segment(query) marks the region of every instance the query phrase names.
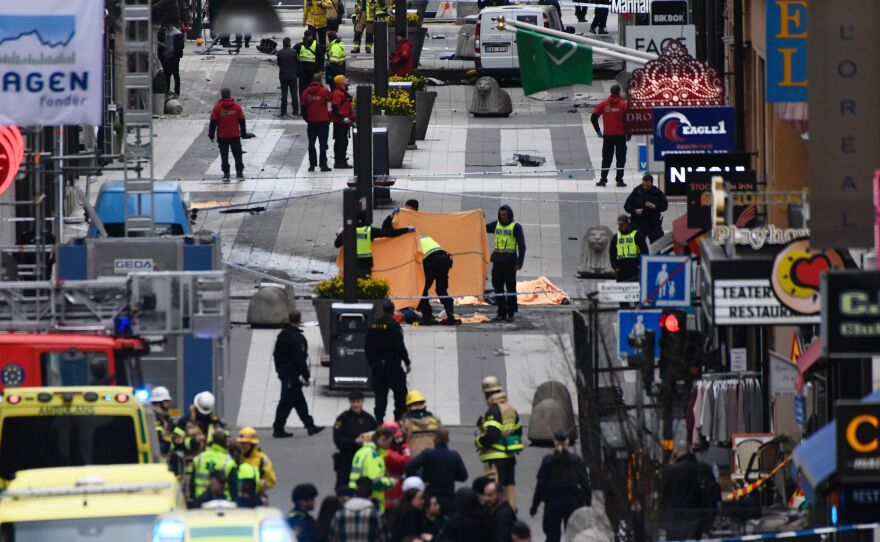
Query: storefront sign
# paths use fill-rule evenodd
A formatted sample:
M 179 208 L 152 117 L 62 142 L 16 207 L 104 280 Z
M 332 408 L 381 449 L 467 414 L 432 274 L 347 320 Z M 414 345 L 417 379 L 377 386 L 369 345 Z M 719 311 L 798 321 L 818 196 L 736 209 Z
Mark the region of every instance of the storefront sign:
M 638 303 L 640 300 L 640 287 L 639 283 L 633 282 L 620 282 L 608 281 L 598 283 L 598 299 L 600 303 Z
M 722 154 L 667 154 L 664 158 L 665 193 L 669 196 L 685 196 L 687 192 L 687 182 L 690 174 L 695 173 L 708 172 L 718 174 L 726 179 L 728 174 L 736 172 L 745 172 L 751 168 L 751 163 L 749 155 L 745 153 L 726 153 Z
M 774 292 L 781 303 L 796 312 L 804 314 L 817 314 L 820 310 L 820 288 L 822 275 L 828 271 L 844 269 L 845 264 L 841 256 L 834 250 L 812 249 L 808 238 L 791 243 L 778 253 L 775 259 L 771 277 Z
M 771 398 L 778 395 L 793 395 L 796 391 L 796 384 L 798 373 L 797 366 L 793 364 L 785 357 L 781 356 L 772 350 L 769 354 L 769 384 L 768 382 L 769 395 Z
M 659 55 L 665 43 L 672 40 L 679 40 L 684 45 L 691 56 L 696 55 L 695 29 L 694 25 L 665 25 L 661 26 L 627 26 L 625 45 L 630 48 Z M 640 67 L 640 64 L 627 62 L 626 69 L 632 71 Z
M 688 4 L 687 0 L 653 0 L 651 4 L 651 24 L 655 26 L 662 25 L 686 25 L 688 21 Z
M 658 58 L 650 61 L 642 68 L 634 70 L 627 86 L 627 93 L 630 107 L 658 107 L 709 106 L 725 104 L 724 89 L 721 77 L 711 68 L 691 56 L 683 44 L 677 41 L 667 41 L 662 47 L 662 52 Z
M 627 109 L 624 114 L 624 130 L 627 135 L 649 135 L 653 133 L 653 108 L 634 107 Z
M 719 226 L 712 229 L 712 240 L 718 244 L 724 244 L 728 242 L 739 245 L 746 245 L 758 251 L 766 244 L 786 244 L 794 240 L 810 237 L 810 230 L 806 228 L 781 228 L 774 226 L 755 228 L 740 228 L 733 226 Z
M 704 172 L 689 173 L 686 182 L 687 210 L 687 224 L 689 228 L 710 229 L 712 225 L 711 217 L 713 200 L 711 191 L 712 185 L 712 177 L 719 173 Z M 744 192 L 756 190 L 756 176 L 754 171 L 736 171 L 721 174 L 730 191 Z M 733 213 L 734 225 L 738 227 L 749 227 L 753 222 L 756 215 L 755 205 L 734 206 Z
M 645 14 L 650 12 L 650 0 L 611 0 L 611 4 L 610 9 L 611 13 L 626 14 L 636 13 L 641 14 Z
M 835 414 L 837 437 L 837 474 L 840 481 L 853 483 L 880 482 L 880 403 L 873 403 L 854 401 L 837 401 L 835 405 Z
M 796 313 L 781 304 L 773 292 L 769 279 L 746 279 L 744 280 L 715 280 L 712 284 L 713 293 L 714 321 L 715 325 L 742 325 L 765 324 L 769 325 L 808 324 L 819 323 L 819 315 L 804 315 Z
M 104 3 L 92 0 L 41 0 L 37 2 L 4 2 L 3 13 L 0 17 L 0 93 L 4 97 L 0 102 L 0 124 L 16 124 L 22 126 L 47 126 L 85 124 L 98 125 L 102 123 L 102 101 L 103 29 Z
M 876 30 L 880 15 L 880 3 L 875 0 L 849 0 L 845 3 L 829 0 L 809 0 L 808 88 L 810 136 L 808 145 L 809 161 L 809 186 L 812 200 L 821 203 L 821 208 L 815 207 L 810 219 L 813 232 L 813 246 L 821 248 L 872 248 L 874 213 L 870 195 L 873 173 L 877 165 L 877 150 L 880 146 L 880 51 L 880 33 Z
M 743 372 L 747 370 L 747 348 L 731 348 L 730 353 L 730 368 L 731 372 Z
M 821 332 L 823 353 L 827 356 L 840 357 L 869 357 L 880 353 L 880 271 L 854 271 L 831 271 L 823 275 L 821 289 L 822 300 L 821 304 L 822 320 Z
M 655 159 L 660 160 L 668 153 L 725 153 L 735 149 L 734 125 L 734 107 L 730 106 L 714 107 L 654 108 Z
M 766 94 L 768 102 L 807 102 L 807 19 L 808 15 L 807 0 L 766 0 Z

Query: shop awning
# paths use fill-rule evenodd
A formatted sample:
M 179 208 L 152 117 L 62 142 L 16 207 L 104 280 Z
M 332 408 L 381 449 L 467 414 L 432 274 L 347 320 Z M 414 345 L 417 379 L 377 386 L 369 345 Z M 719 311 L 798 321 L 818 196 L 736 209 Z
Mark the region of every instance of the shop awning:
M 822 354 L 822 349 L 821 340 L 816 338 L 797 360 L 798 372 L 803 375 L 818 361 Z
M 793 457 L 794 468 L 802 472 L 809 486 L 808 497 L 815 492 L 815 488 L 830 477 L 836 472 L 837 462 L 836 421 L 832 421 L 814 433 L 793 450 Z M 880 388 L 864 397 L 862 401 L 880 401 Z

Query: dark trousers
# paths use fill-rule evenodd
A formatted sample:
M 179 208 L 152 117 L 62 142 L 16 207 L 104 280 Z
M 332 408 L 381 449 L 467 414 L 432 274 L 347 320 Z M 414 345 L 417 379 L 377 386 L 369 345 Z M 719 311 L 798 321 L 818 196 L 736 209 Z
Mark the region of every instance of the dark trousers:
M 219 147 L 221 159 L 221 168 L 225 177 L 228 177 L 230 173 L 230 166 L 228 158 L 229 151 L 231 150 L 235 163 L 236 173 L 240 175 L 244 170 L 241 142 L 240 138 L 218 138 Z
M 342 123 L 333 123 L 334 155 L 334 163 L 338 165 L 347 164 L 347 153 L 350 127 Z
M 451 321 L 454 317 L 454 306 L 452 298 L 448 296 L 449 271 L 452 266 L 452 261 L 448 254 L 444 252 L 439 252 L 429 256 L 424 260 L 423 264 L 425 276 L 425 286 L 422 295 L 423 299 L 419 303 L 418 309 L 422 314 L 423 321 L 429 321 L 433 319 L 433 314 L 430 302 L 427 298 L 430 288 L 436 283 L 435 291 L 440 298 L 446 312 L 447 318 Z
M 334 454 L 334 468 L 336 475 L 336 483 L 335 488 L 348 487 L 354 454 L 350 454 L 339 451 Z
M 516 292 L 516 279 L 517 265 L 515 261 L 508 263 L 494 263 L 491 272 L 491 281 L 495 294 L 495 298 L 498 311 L 498 315 L 502 317 L 514 315 L 518 310 L 518 306 Z
M 313 64 L 315 63 L 300 62 L 299 69 L 297 76 L 300 95 L 302 94 L 312 81 L 313 74 L 317 72 L 317 66 L 303 66 L 307 64 Z
M 616 179 L 617 182 L 623 182 L 624 176 L 624 168 L 626 161 L 626 135 L 603 135 L 602 160 L 602 168 L 600 182 L 607 182 L 608 173 L 613 159 L 616 158 L 616 164 L 617 168 Z
M 390 369 L 382 368 L 373 370 L 372 377 L 372 383 L 375 396 L 375 405 L 374 414 L 378 424 L 382 424 L 387 407 L 389 390 L 394 393 L 394 406 L 393 408 L 394 420 L 398 420 L 406 410 L 405 399 L 407 392 L 405 372 L 400 368 L 400 361 L 395 361 L 398 367 Z
M 594 11 L 594 17 L 590 27 L 592 29 L 605 29 L 607 24 L 607 20 L 609 9 L 607 8 L 600 8 L 596 7 Z
M 238 48 L 240 48 L 242 44 L 242 36 L 244 39 L 244 46 L 249 48 L 252 37 L 252 34 L 244 34 L 243 37 L 241 33 L 236 35 L 235 43 Z
M 542 526 L 547 542 L 560 542 L 562 533 L 562 524 L 567 525 L 567 521 L 575 510 L 583 505 L 582 501 L 574 497 L 561 496 L 545 502 Z
M 180 95 L 180 73 L 179 71 L 180 59 L 175 57 L 176 58 L 166 58 L 162 59 L 161 63 L 165 78 L 166 84 L 166 88 L 169 92 L 171 89 L 171 81 L 173 76 L 174 84 L 174 95 Z M 164 113 L 164 111 L 158 113 L 160 114 Z
M 336 75 L 345 75 L 346 72 L 345 65 L 336 63 L 328 62 L 326 66 L 325 73 L 325 77 L 327 84 L 331 90 L 334 88 L 333 80 Z
M 286 379 L 281 381 L 281 394 L 279 402 L 276 409 L 276 413 L 273 428 L 276 431 L 283 431 L 288 417 L 291 411 L 295 409 L 300 419 L 307 428 L 314 426 L 314 422 L 312 418 L 309 414 L 308 407 L 303 393 L 301 384 L 294 380 L 288 380 Z
M 320 150 L 320 167 L 327 167 L 327 156 L 329 129 L 329 122 L 308 122 L 307 127 L 309 165 L 314 168 L 319 162 L 318 155 L 315 148 L 315 143 L 318 139 Z
M 294 79 L 280 80 L 281 99 L 280 115 L 287 115 L 287 97 L 289 92 L 292 113 L 295 115 L 299 115 L 299 97 L 297 89 L 297 80 Z
M 329 28 L 325 27 L 318 29 L 313 26 L 309 25 L 308 28 L 313 31 L 315 35 L 319 45 L 326 45 L 326 38 L 328 29 Z
M 588 7 L 576 5 L 575 10 L 575 14 L 579 22 L 585 22 L 588 12 Z

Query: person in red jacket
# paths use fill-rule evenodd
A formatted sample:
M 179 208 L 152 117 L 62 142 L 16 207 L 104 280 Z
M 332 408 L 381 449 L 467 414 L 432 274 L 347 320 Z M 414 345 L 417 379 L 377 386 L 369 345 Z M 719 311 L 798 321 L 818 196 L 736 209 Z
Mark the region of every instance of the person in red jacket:
M 391 57 L 391 75 L 403 76 L 404 75 L 412 75 L 414 71 L 414 61 L 412 51 L 412 42 L 409 40 L 405 31 L 397 32 L 396 41 L 397 43 L 396 48 Z
M 344 75 L 338 75 L 333 78 L 334 88 L 331 95 L 331 103 L 332 107 L 331 118 L 333 125 L 334 153 L 334 169 L 349 169 L 353 167 L 347 162 L 347 153 L 349 133 L 354 117 L 351 97 L 348 93 L 348 86 L 349 82 Z
M 591 122 L 598 136 L 603 139 L 602 158 L 602 168 L 600 180 L 597 186 L 604 187 L 607 183 L 607 179 L 612 160 L 616 156 L 616 163 L 617 167 L 616 182 L 618 187 L 626 187 L 623 179 L 627 148 L 624 127 L 624 115 L 628 108 L 628 104 L 620 97 L 621 87 L 615 83 L 610 90 L 610 96 L 595 107 L 591 116 Z M 603 118 L 604 134 L 599 125 L 598 120 L 600 116 Z
M 223 176 L 223 182 L 230 182 L 230 167 L 228 159 L 228 154 L 231 149 L 236 168 L 236 176 L 238 180 L 244 180 L 244 167 L 242 155 L 241 139 L 253 137 L 247 133 L 244 113 L 242 108 L 238 102 L 232 98 L 230 89 L 224 87 L 221 91 L 221 98 L 214 106 L 210 118 L 208 138 L 213 142 L 216 135 L 219 146 Z
M 390 428 L 394 432 L 393 440 L 386 453 L 384 459 L 386 471 L 386 475 L 394 481 L 394 485 L 385 492 L 385 503 L 386 511 L 393 510 L 399 503 L 403 496 L 403 482 L 406 477 L 406 467 L 412 459 L 411 447 L 406 443 L 404 435 L 397 421 L 384 422 L 381 426 Z
M 303 117 L 307 122 L 309 165 L 308 171 L 312 173 L 319 162 L 315 148 L 316 138 L 319 142 L 320 150 L 320 170 L 325 173 L 333 170 L 327 166 L 327 155 L 329 128 L 331 118 L 328 107 L 331 101 L 330 91 L 321 83 L 321 75 L 318 73 L 312 76 L 312 82 L 303 92 L 301 96 L 300 105 Z

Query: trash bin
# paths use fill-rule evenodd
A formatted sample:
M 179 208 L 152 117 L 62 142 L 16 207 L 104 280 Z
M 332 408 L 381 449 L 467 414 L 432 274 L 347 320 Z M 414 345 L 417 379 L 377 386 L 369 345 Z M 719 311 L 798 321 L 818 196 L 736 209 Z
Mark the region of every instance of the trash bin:
M 330 388 L 335 390 L 342 389 L 371 389 L 371 370 L 365 354 L 365 340 L 374 316 L 374 305 L 370 303 L 334 303 L 331 307 L 330 366 Z

